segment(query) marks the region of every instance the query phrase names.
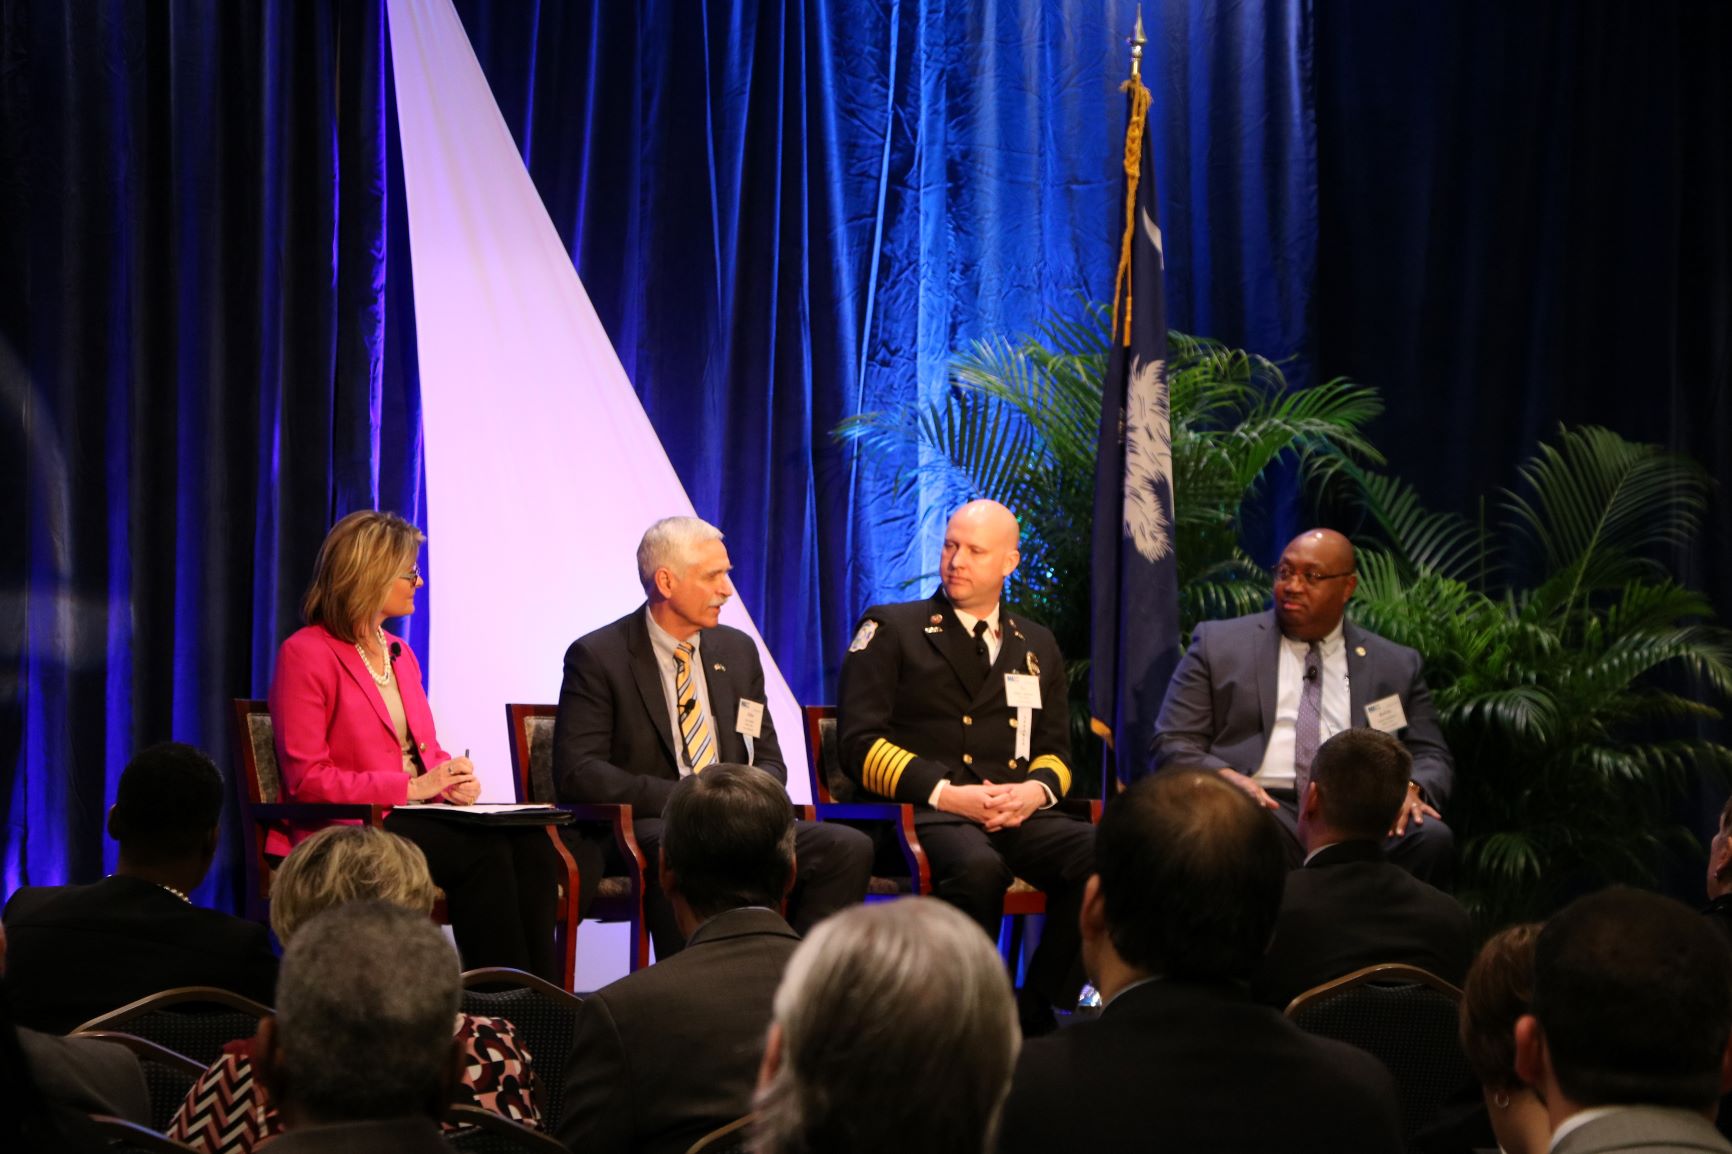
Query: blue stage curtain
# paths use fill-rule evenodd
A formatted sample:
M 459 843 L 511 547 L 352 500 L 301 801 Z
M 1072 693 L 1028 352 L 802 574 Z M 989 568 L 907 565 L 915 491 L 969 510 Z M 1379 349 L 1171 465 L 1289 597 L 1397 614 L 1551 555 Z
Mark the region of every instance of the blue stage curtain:
M 7 0 L 0 8 L 0 376 L 6 413 L 0 611 L 7 683 L 0 723 L 5 886 L 94 880 L 114 864 L 103 821 L 122 767 L 137 748 L 166 738 L 196 743 L 230 766 L 229 699 L 265 693 L 277 642 L 299 624 L 298 604 L 319 542 L 334 515 L 378 501 L 415 510 L 419 414 L 414 399 L 382 393 L 386 121 L 381 3 Z M 220 858 L 199 899 L 232 908 L 238 826 L 230 809 Z
M 936 560 L 945 496 L 924 490 L 893 500 L 894 463 L 868 468 L 828 433 L 846 415 L 944 396 L 950 359 L 979 337 L 1027 334 L 1051 315 L 1109 295 L 1118 252 L 1127 44 L 1136 5 L 1083 0 L 812 0 L 760 5 L 664 0 L 546 4 L 457 0 L 473 45 L 557 229 L 697 510 L 727 532 L 737 583 L 797 696 L 827 702 L 855 616 L 871 602 L 925 595 Z M 1246 344 L 1276 359 L 1302 354 L 1315 243 L 1314 166 L 1305 91 L 1307 5 L 1286 0 L 1220 6 L 1198 0 L 1150 7 L 1148 59 L 1175 325 Z

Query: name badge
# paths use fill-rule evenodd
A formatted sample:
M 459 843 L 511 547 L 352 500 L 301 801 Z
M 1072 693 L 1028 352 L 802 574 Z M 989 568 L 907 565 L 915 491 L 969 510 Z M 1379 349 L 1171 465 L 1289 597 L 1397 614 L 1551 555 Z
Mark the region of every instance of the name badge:
M 765 703 L 743 699 L 739 701 L 736 720 L 736 729 L 738 733 L 755 740 L 760 737 L 765 708 Z
M 1038 709 L 1042 707 L 1040 681 L 1038 677 L 1025 674 L 1010 674 L 1005 674 L 1007 705 L 1013 708 L 1025 708 Z
M 1368 724 L 1373 728 L 1387 733 L 1396 734 L 1408 724 L 1399 695 L 1392 695 L 1366 705 L 1366 713 Z

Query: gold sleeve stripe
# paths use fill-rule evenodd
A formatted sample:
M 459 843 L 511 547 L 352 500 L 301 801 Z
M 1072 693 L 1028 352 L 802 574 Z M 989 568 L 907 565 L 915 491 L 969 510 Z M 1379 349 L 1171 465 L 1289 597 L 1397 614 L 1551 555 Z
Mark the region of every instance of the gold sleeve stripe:
M 894 791 L 902 773 L 916 755 L 880 737 L 869 749 L 864 762 L 862 774 L 862 784 L 867 790 L 885 797 L 894 797 Z
M 1070 771 L 1061 759 L 1055 755 L 1047 754 L 1036 758 L 1029 766 L 1029 774 L 1040 769 L 1050 769 L 1058 778 L 1061 796 L 1067 794 L 1071 786 L 1072 776 Z

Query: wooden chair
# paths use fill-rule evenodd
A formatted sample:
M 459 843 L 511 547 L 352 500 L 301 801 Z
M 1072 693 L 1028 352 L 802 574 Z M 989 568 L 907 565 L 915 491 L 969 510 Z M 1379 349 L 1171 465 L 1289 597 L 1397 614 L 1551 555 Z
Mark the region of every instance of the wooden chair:
M 234 699 L 235 748 L 243 771 L 237 778 L 245 840 L 246 895 L 247 915 L 254 920 L 267 921 L 271 880 L 276 866 L 265 854 L 265 833 L 271 828 L 290 821 L 317 825 L 339 820 L 353 820 L 381 827 L 391 807 L 359 804 L 319 803 L 284 803 L 282 782 L 276 759 L 274 729 L 267 701 Z M 577 866 L 553 825 L 543 827 L 564 867 L 558 889 L 555 927 L 564 983 L 569 987 L 575 980 L 575 932 L 579 877 Z M 438 894 L 432 916 L 437 923 L 449 924 L 443 893 Z
M 574 816 L 578 823 L 607 826 L 626 874 L 603 876 L 586 917 L 595 921 L 629 923 L 630 932 L 629 968 L 634 971 L 649 965 L 649 942 L 644 913 L 646 859 L 633 833 L 631 806 L 616 804 L 565 803 L 557 800 L 553 772 L 553 733 L 557 707 L 553 705 L 512 703 L 505 705 L 517 798 L 520 803 L 553 804 Z M 575 881 L 576 865 L 560 841 L 561 852 L 570 865 Z
M 275 866 L 265 855 L 266 833 L 293 821 L 316 825 L 337 820 L 354 820 L 380 827 L 389 807 L 360 804 L 284 803 L 283 788 L 276 755 L 273 725 L 266 700 L 233 699 L 235 753 L 242 772 L 235 776 L 244 840 L 245 889 L 246 915 L 254 921 L 267 922 L 270 888 Z
M 541 1108 L 545 1131 L 553 1133 L 563 1113 L 564 1071 L 571 1055 L 575 1036 L 576 1018 L 582 999 L 523 971 L 492 966 L 464 972 L 461 1010 L 470 1015 L 495 1017 L 507 1020 L 532 1057 L 536 1075 L 542 1091 Z
M 750 1127 L 757 1117 L 754 1112 L 718 1128 L 705 1135 L 687 1149 L 686 1154 L 742 1154 L 749 1149 Z
M 1405 1136 L 1410 1139 L 1433 1123 L 1443 1102 L 1473 1078 L 1460 1047 L 1458 1029 L 1461 990 L 1428 971 L 1402 964 L 1376 964 L 1300 993 L 1286 1008 L 1286 1016 L 1309 1033 L 1340 1040 L 1373 1054 L 1389 1069 L 1397 1085 Z
M 216 1061 L 227 1043 L 253 1035 L 259 1019 L 271 1015 L 271 1008 L 229 991 L 213 987 L 192 986 L 169 989 L 137 1000 L 88 1021 L 73 1031 L 80 1034 L 119 1032 L 137 1036 L 199 1064 L 200 1071 Z
M 913 805 L 879 800 L 857 800 L 860 791 L 842 770 L 835 707 L 827 705 L 804 706 L 809 774 L 818 819 L 857 822 L 879 822 L 890 826 L 909 869 L 910 891 L 922 895 L 933 894 L 929 861 L 919 841 Z M 1008 964 L 1014 965 L 1021 952 L 1023 920 L 1027 915 L 1046 913 L 1045 893 L 1017 877 L 1005 894 L 1003 916 L 1012 919 L 1009 936 L 1001 935 L 1001 947 Z M 1090 801 L 1089 820 L 1099 822 L 1101 802 Z
M 144 1075 L 150 1100 L 151 1128 L 157 1131 L 166 1131 L 188 1093 L 205 1070 L 205 1066 L 187 1056 L 135 1034 L 105 1030 L 79 1031 L 75 1036 L 90 1038 L 117 1044 L 131 1051 L 138 1060 Z
M 193 1148 L 182 1144 L 161 1133 L 120 1118 L 104 1115 L 91 1115 L 90 1120 L 98 1133 L 107 1142 L 107 1149 L 116 1154 L 198 1154 Z

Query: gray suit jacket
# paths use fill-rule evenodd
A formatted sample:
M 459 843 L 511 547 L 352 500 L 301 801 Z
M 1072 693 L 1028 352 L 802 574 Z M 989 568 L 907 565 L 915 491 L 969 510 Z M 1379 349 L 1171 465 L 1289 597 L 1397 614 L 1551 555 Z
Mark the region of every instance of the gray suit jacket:
M 587 1154 L 680 1154 L 704 1134 L 749 1112 L 775 991 L 800 938 L 779 915 L 767 909 L 741 908 L 720 913 L 697 928 L 683 951 L 608 985 L 583 1001 L 565 1077 L 564 1116 L 557 1122 L 556 1137 L 570 1149 Z
M 1719 1134 L 1714 1125 L 1700 1114 L 1681 1109 L 1645 1106 L 1621 1107 L 1613 1113 L 1589 1122 L 1566 1135 L 1553 1154 L 1601 1154 L 1605 1152 L 1626 1152 L 1630 1154 L 1663 1154 L 1667 1152 L 1701 1151 L 1732 1152 L 1732 1144 Z
M 1191 645 L 1174 674 L 1157 721 L 1153 750 L 1155 768 L 1233 769 L 1250 776 L 1260 767 L 1277 702 L 1280 635 L 1273 611 L 1198 625 Z M 1394 694 L 1400 697 L 1408 725 L 1398 735 L 1414 757 L 1413 777 L 1433 805 L 1442 808 L 1453 786 L 1453 764 L 1422 674 L 1422 660 L 1417 651 L 1382 638 L 1348 621 L 1343 625 L 1350 690 L 1350 724 L 1367 727 L 1366 705 Z

